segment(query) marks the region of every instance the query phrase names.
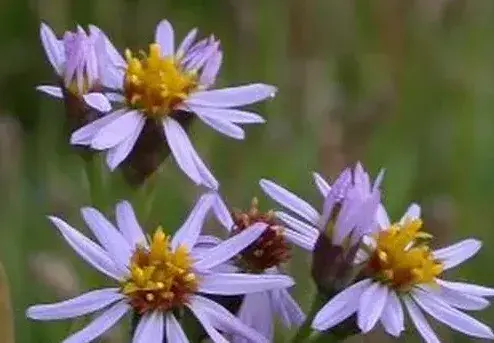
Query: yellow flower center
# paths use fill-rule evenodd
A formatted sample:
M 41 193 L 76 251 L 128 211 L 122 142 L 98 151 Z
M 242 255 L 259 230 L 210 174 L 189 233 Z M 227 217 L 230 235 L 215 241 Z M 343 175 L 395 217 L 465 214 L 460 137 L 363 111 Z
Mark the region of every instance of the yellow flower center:
M 142 314 L 148 311 L 157 310 L 164 311 L 183 306 L 188 300 L 189 295 L 197 290 L 198 280 L 191 267 L 191 260 L 187 249 L 183 246 L 179 246 L 173 253 L 170 246 L 169 237 L 165 235 L 161 227 L 157 229 L 152 238 L 149 249 L 138 245 L 130 261 L 130 276 L 121 285 L 121 292 L 129 298 L 129 302 L 138 313 Z
M 134 57 L 131 51 L 127 49 L 125 54 L 128 65 L 125 73 L 124 84 L 124 91 L 128 106 L 141 110 L 150 117 L 159 118 L 168 115 L 193 91 L 197 89 L 198 83 L 197 73 L 182 70 L 179 60 L 173 56 L 162 57 L 159 44 L 150 44 L 148 56 L 145 52 L 141 51 L 140 57 Z
M 444 271 L 442 263 L 434 259 L 433 255 L 426 242 L 432 237 L 430 234 L 420 231 L 423 223 L 419 218 L 414 220 L 408 220 L 402 225 L 398 224 L 394 224 L 387 230 L 379 232 L 376 240 L 377 246 L 371 256 L 368 267 L 368 271 L 373 277 L 382 282 L 399 291 L 409 291 L 414 285 L 421 284 L 435 284 L 435 278 Z

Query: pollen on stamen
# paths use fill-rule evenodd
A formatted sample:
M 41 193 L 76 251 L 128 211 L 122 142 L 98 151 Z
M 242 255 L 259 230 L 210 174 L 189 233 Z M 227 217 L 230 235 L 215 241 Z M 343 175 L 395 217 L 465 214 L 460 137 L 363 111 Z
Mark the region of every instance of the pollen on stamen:
M 189 296 L 197 290 L 198 282 L 196 275 L 192 271 L 191 259 L 185 247 L 178 247 L 175 251 L 171 251 L 169 237 L 165 235 L 162 229 L 158 228 L 150 240 L 149 249 L 138 245 L 130 260 L 130 275 L 121 285 L 120 291 L 128 297 L 130 304 L 138 314 L 142 314 L 152 310 L 167 311 L 181 307 L 187 303 Z
M 234 234 L 238 234 L 252 225 L 256 223 L 264 223 L 268 225 L 267 229 L 264 232 L 255 242 L 241 252 L 237 260 L 239 265 L 248 272 L 257 273 L 261 273 L 269 268 L 274 267 L 286 262 L 290 259 L 290 248 L 286 241 L 283 233 L 284 227 L 279 224 L 276 219 L 273 211 L 263 212 L 259 211 L 257 198 L 254 198 L 251 203 L 251 207 L 245 212 L 238 211 L 233 213 L 233 217 L 235 225 L 232 232 Z
M 386 230 L 380 232 L 376 238 L 376 248 L 370 259 L 366 271 L 368 275 L 398 291 L 407 291 L 417 284 L 435 284 L 435 279 L 443 270 L 443 264 L 435 259 L 429 247 L 424 242 L 432 237 L 430 234 L 420 231 L 422 227 L 422 221 L 418 219 L 415 220 L 408 220 L 401 224 L 395 224 Z
M 150 45 L 148 54 L 142 51 L 135 57 L 129 49 L 125 50 L 125 56 L 128 64 L 124 78 L 124 94 L 127 100 L 128 106 L 140 110 L 149 117 L 156 118 L 160 118 L 167 115 L 171 115 L 178 105 L 189 96 L 189 94 L 198 88 L 198 76 L 196 72 L 186 71 L 182 67 L 179 59 L 174 56 L 162 57 L 160 44 L 155 43 Z

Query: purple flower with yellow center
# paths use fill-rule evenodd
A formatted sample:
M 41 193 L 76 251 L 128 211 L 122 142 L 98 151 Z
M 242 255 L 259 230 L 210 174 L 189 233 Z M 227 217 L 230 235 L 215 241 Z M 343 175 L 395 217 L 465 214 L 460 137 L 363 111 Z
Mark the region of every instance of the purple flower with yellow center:
M 101 57 L 97 55 L 96 47 L 96 43 L 98 39 L 104 38 L 104 35 L 100 29 L 93 25 L 89 25 L 89 35 L 80 25 L 75 32 L 67 31 L 64 34 L 62 39 L 58 39 L 50 27 L 42 22 L 40 29 L 40 35 L 42 44 L 48 58 L 56 73 L 61 79 L 62 87 L 57 86 L 43 85 L 37 87 L 38 90 L 48 94 L 57 98 L 64 98 L 66 91 L 75 97 L 83 99 L 85 103 L 99 111 L 106 112 L 111 109 L 111 105 L 107 98 L 101 93 L 101 66 L 99 61 Z
M 314 173 L 314 181 L 320 194 L 324 199 L 324 204 L 321 212 L 316 210 L 313 206 L 295 194 L 271 181 L 264 179 L 260 180 L 260 185 L 265 194 L 290 212 L 276 211 L 274 215 L 286 224 L 285 236 L 293 243 L 309 251 L 313 251 L 321 232 L 324 232 L 333 245 L 340 246 L 348 242 L 355 246 L 364 235 L 378 229 L 374 218 L 380 202 L 380 192 L 379 187 L 382 180 L 383 173 L 381 172 L 372 185 L 370 177 L 361 164 L 357 163 L 354 169 L 348 168 L 341 172 L 331 187 L 318 173 Z
M 284 235 L 285 227 L 276 219 L 273 211 L 263 212 L 258 209 L 258 200 L 254 198 L 249 209 L 245 211 L 235 211 L 230 215 L 226 206 L 221 198 L 216 194 L 216 200 L 213 206 L 213 211 L 220 222 L 229 232 L 231 237 L 245 234 L 257 225 L 262 225 L 267 228 L 253 243 L 237 253 L 234 258 L 221 267 L 244 273 L 255 273 L 259 275 L 282 275 L 282 265 L 291 259 L 290 247 Z M 301 325 L 305 320 L 305 315 L 297 303 L 286 289 L 276 289 L 244 295 L 237 314 L 240 320 L 258 332 L 271 342 L 274 336 L 274 318 L 278 317 L 287 328 Z M 247 342 L 246 338 L 235 334 L 231 342 L 240 343 Z M 219 242 L 209 239 L 209 247 L 214 246 Z M 200 249 L 208 249 L 207 243 L 203 241 Z
M 106 66 L 103 76 L 103 84 L 114 91 L 106 95 L 111 100 L 120 104 L 121 108 L 90 124 L 75 132 L 71 138 L 71 144 L 86 145 L 98 150 L 108 150 L 107 163 L 112 171 L 130 154 L 147 121 L 158 123 L 177 163 L 184 173 L 197 184 L 204 185 L 212 189 L 218 189 L 218 183 L 195 150 L 180 122 L 195 114 L 202 122 L 223 134 L 236 139 L 243 139 L 245 134 L 239 124 L 263 123 L 264 119 L 257 114 L 236 109 L 238 107 L 258 102 L 274 96 L 277 88 L 264 84 L 252 84 L 215 90 L 208 90 L 214 83 L 222 62 L 222 53 L 219 42 L 212 36 L 196 42 L 197 29 L 190 31 L 175 51 L 174 32 L 170 23 L 164 19 L 157 27 L 155 41 L 149 48 L 149 53 L 133 54 L 130 50 L 126 50 L 124 60 L 108 41 L 100 40 L 101 49 L 107 52 L 100 55 L 112 57 Z
M 71 318 L 102 311 L 88 326 L 66 338 L 65 343 L 80 343 L 91 342 L 106 331 L 128 312 L 132 311 L 140 316 L 132 341 L 136 343 L 153 342 L 182 342 L 189 342 L 179 323 L 184 308 L 188 308 L 195 316 L 211 339 L 215 342 L 226 342 L 223 333 L 240 335 L 253 342 L 268 342 L 262 336 L 244 324 L 219 304 L 201 294 L 226 295 L 248 294 L 273 289 L 280 289 L 291 286 L 293 282 L 289 277 L 281 275 L 256 275 L 214 271 L 215 267 L 222 264 L 250 244 L 264 232 L 266 225 L 257 225 L 244 233 L 231 238 L 202 254 L 197 254 L 193 248 L 200 235 L 203 222 L 215 199 L 207 194 L 201 197 L 181 228 L 171 238 L 159 227 L 150 238 L 146 238 L 129 203 L 121 201 L 116 207 L 117 228 L 94 208 L 82 208 L 82 216 L 100 244 L 84 236 L 61 219 L 54 217 L 50 219 L 73 249 L 91 265 L 115 281 L 117 286 L 91 291 L 72 299 L 53 304 L 32 306 L 27 311 L 27 317 L 37 320 L 57 320 Z
M 398 337 L 404 329 L 404 305 L 414 325 L 425 341 L 431 343 L 440 341 L 428 323 L 423 312 L 453 329 L 472 337 L 494 339 L 494 334 L 490 328 L 460 310 L 481 310 L 490 304 L 485 298 L 494 295 L 494 289 L 467 283 L 445 281 L 441 277 L 443 272 L 460 264 L 477 253 L 481 246 L 480 242 L 474 239 L 468 239 L 440 250 L 431 250 L 428 245 L 431 235 L 421 231 L 420 206 L 412 204 L 400 222 L 391 224 L 383 206 L 378 213 L 378 219 L 381 230 L 369 237 L 363 250 L 365 256 L 362 266 L 363 279 L 344 290 L 329 301 L 317 314 L 311 324 L 314 329 L 324 331 L 337 325 L 356 312 L 358 326 L 363 333 L 369 332 L 379 321 L 388 334 Z

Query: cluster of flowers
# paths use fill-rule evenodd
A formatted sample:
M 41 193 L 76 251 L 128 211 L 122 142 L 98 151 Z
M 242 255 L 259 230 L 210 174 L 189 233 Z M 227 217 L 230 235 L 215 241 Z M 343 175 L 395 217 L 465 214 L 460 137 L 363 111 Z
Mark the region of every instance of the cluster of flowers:
M 476 254 L 482 245 L 478 240 L 468 239 L 440 250 L 430 250 L 429 245 L 432 236 L 422 230 L 419 206 L 413 203 L 399 221 L 391 222 L 382 203 L 380 186 L 383 172 L 373 181 L 360 163 L 342 171 L 331 185 L 315 172 L 314 182 L 322 198 L 320 211 L 293 193 L 269 180 L 259 181 L 263 192 L 282 207 L 283 211 L 259 211 L 257 198 L 246 211 L 231 212 L 220 195 L 218 182 L 194 149 L 184 127 L 184 121 L 195 117 L 219 132 L 232 138 L 243 139 L 244 131 L 238 124 L 263 123 L 264 119 L 257 114 L 234 108 L 261 101 L 274 96 L 277 88 L 263 84 L 253 84 L 210 91 L 223 61 L 219 41 L 213 36 L 196 41 L 197 29 L 191 30 L 175 50 L 173 27 L 165 19 L 157 26 L 155 42 L 150 45 L 149 52 L 135 55 L 127 49 L 123 59 L 105 34 L 94 26 L 89 26 L 89 34 L 79 27 L 76 32 L 66 32 L 60 41 L 46 24 L 41 24 L 41 39 L 49 60 L 62 81 L 60 87 L 40 85 L 39 90 L 67 101 L 67 96 L 75 99 L 99 116 L 72 132 L 70 142 L 97 150 L 107 150 L 106 161 L 111 171 L 121 166 L 148 132 L 145 128 L 148 124 L 160 128 L 160 136 L 182 171 L 196 184 L 206 188 L 183 224 L 172 236 L 159 226 L 151 236 L 143 231 L 130 204 L 122 200 L 115 207 L 115 225 L 95 208 L 82 208 L 81 215 L 97 241 L 90 240 L 60 218 L 48 217 L 69 245 L 88 263 L 114 281 L 115 287 L 94 290 L 72 299 L 54 304 L 32 306 L 27 311 L 27 317 L 37 320 L 67 319 L 102 311 L 91 323 L 65 340 L 69 343 L 91 342 L 104 333 L 129 311 L 135 316 L 132 342 L 189 342 L 181 323 L 183 317 L 192 314 L 202 326 L 196 339 L 209 338 L 215 342 L 271 342 L 274 334 L 273 318 L 278 317 L 286 327 L 306 326 L 323 335 L 345 323 L 353 325 L 351 332 L 368 333 L 380 323 L 391 336 L 399 337 L 405 329 L 405 309 L 418 331 L 426 342 L 439 342 L 423 312 L 456 330 L 473 337 L 493 339 L 494 335 L 490 328 L 460 310 L 482 310 L 489 305 L 487 297 L 494 296 L 494 289 L 467 283 L 446 281 L 440 275 Z M 294 284 L 292 278 L 284 274 L 282 265 L 291 258 L 290 247 L 293 243 L 312 254 L 312 276 L 325 303 L 307 317 L 287 290 Z M 202 230 L 209 213 L 225 229 L 227 240 L 203 234 Z

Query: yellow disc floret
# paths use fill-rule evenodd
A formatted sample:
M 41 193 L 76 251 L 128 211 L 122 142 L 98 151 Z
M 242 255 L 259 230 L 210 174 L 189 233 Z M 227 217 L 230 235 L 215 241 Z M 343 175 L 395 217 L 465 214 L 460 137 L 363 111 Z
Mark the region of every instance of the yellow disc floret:
M 421 231 L 422 222 L 419 218 L 414 220 L 407 220 L 402 224 L 393 224 L 388 230 L 382 231 L 378 234 L 376 241 L 376 247 L 371 256 L 368 267 L 368 271 L 373 277 L 382 282 L 399 291 L 409 291 L 414 285 L 421 284 L 435 284 L 435 277 L 442 273 L 443 269 L 442 263 L 436 260 L 426 242 L 430 235 Z
M 140 57 L 134 57 L 130 50 L 126 50 L 125 55 L 128 65 L 125 72 L 124 85 L 124 92 L 128 106 L 141 110 L 147 115 L 156 118 L 162 117 L 170 114 L 176 107 L 179 104 L 188 97 L 191 92 L 197 89 L 198 83 L 197 73 L 184 71 L 180 65 L 180 61 L 173 56 L 162 57 L 160 45 L 155 43 L 150 45 L 148 55 L 141 51 Z
M 152 238 L 149 249 L 141 246 L 137 247 L 130 261 L 130 276 L 121 284 L 121 292 L 128 297 L 130 303 L 138 313 L 142 314 L 151 310 L 167 311 L 174 308 L 182 306 L 188 301 L 189 295 L 197 290 L 197 279 L 191 268 L 191 260 L 187 249 L 183 246 L 179 246 L 175 251 L 171 251 L 169 237 L 165 235 L 162 229 L 158 228 Z

